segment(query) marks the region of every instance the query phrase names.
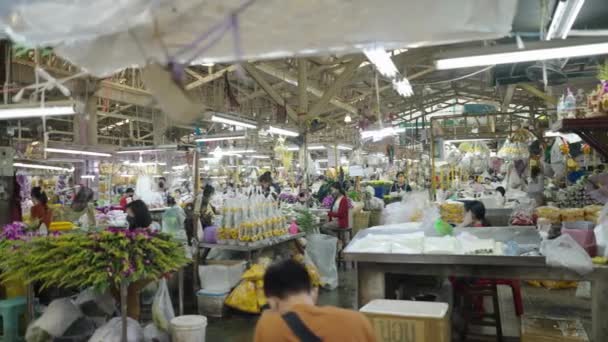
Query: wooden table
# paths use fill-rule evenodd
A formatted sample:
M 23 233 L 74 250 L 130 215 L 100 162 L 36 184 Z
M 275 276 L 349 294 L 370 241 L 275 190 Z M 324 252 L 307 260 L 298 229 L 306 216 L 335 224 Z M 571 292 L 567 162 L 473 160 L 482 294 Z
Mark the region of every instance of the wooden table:
M 592 322 L 593 326 L 591 334 L 592 341 L 599 342 L 606 341 L 608 334 L 608 319 L 605 315 L 608 305 L 608 266 L 596 266 L 592 273 L 582 276 L 568 269 L 547 266 L 544 257 L 449 255 L 420 255 L 344 252 L 345 259 L 355 262 L 357 302 L 358 308 L 374 299 L 381 299 L 386 298 L 385 287 L 385 274 L 430 275 L 444 277 L 450 276 L 531 280 L 535 279 L 560 280 L 584 280 L 591 281 L 592 287 Z

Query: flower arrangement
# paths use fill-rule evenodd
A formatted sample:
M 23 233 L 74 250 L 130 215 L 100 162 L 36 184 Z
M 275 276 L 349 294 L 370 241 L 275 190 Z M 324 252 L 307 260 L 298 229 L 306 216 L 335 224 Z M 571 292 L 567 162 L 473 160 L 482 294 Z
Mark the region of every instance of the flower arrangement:
M 1 279 L 4 281 L 22 279 L 27 283 L 38 282 L 45 288 L 51 286 L 80 288 L 93 287 L 101 291 L 111 287 L 117 288 L 123 279 L 129 282 L 145 279 L 157 279 L 165 274 L 179 269 L 189 262 L 185 255 L 185 251 L 181 244 L 166 234 L 153 232 L 146 229 L 131 231 L 119 229 L 108 229 L 104 231 L 86 234 L 82 233 L 69 233 L 44 237 L 34 237 L 29 241 L 17 240 L 10 246 L 3 246 L 10 249 L 10 253 L 2 253 L 4 257 L 0 262 L 0 268 L 4 270 Z
M 334 200 L 333 196 L 329 195 L 328 195 L 324 197 L 321 203 L 321 207 L 325 209 L 331 209 L 331 208 L 333 204 Z
M 298 201 L 298 197 L 290 193 L 285 192 L 281 192 L 278 197 L 279 201 L 284 202 L 291 204 L 297 203 Z

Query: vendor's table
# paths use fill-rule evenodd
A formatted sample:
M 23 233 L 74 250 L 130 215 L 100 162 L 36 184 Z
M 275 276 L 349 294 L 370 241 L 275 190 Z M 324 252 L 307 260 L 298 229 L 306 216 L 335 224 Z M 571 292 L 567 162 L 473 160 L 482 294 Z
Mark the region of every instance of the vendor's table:
M 199 247 L 202 251 L 200 260 L 201 264 L 206 264 L 206 259 L 211 249 L 215 248 L 218 249 L 234 251 L 241 252 L 245 252 L 247 255 L 247 261 L 251 264 L 254 259 L 254 255 L 262 251 L 262 250 L 270 248 L 293 241 L 301 237 L 305 237 L 305 233 L 300 233 L 293 235 L 286 235 L 281 237 L 276 240 L 269 243 L 252 246 L 243 246 L 224 244 L 219 244 L 207 243 L 203 242 L 199 243 Z
M 385 279 L 386 274 L 429 275 L 445 277 L 453 276 L 460 277 L 469 277 L 513 279 L 582 280 L 592 281 L 592 319 L 593 329 L 592 333 L 593 341 L 597 342 L 604 341 L 608 333 L 608 320 L 603 314 L 608 306 L 608 266 L 596 266 L 592 273 L 582 276 L 568 269 L 547 266 L 543 257 L 504 256 L 484 255 L 418 255 L 375 253 L 363 253 L 345 252 L 344 259 L 355 262 L 357 296 L 356 297 L 358 308 L 375 299 L 381 299 L 386 298 Z M 485 230 L 489 233 L 491 229 L 481 228 Z

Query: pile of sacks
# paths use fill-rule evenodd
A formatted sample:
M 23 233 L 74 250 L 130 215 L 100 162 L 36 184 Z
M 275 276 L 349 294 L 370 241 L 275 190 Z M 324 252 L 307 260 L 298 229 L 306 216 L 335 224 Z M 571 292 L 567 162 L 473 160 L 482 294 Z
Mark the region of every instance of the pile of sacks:
M 30 324 L 27 329 L 25 338 L 26 342 L 47 342 L 61 340 L 99 342 L 121 342 L 122 326 L 122 321 L 117 308 L 117 303 L 109 293 L 101 294 L 96 292 L 92 289 L 87 289 L 74 298 L 63 298 L 52 301 L 39 318 Z M 170 342 L 169 321 L 175 316 L 165 280 L 161 280 L 155 295 L 152 307 L 154 323 L 150 323 L 143 329 L 135 319 L 127 318 L 127 341 L 132 342 Z

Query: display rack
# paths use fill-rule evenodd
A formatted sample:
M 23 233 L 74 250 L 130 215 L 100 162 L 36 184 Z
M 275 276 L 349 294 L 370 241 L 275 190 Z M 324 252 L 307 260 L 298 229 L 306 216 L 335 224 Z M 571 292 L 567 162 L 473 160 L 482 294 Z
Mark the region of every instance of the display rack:
M 558 122 L 554 125 L 554 129 L 561 132 L 574 133 L 580 136 L 580 138 L 590 145 L 593 148 L 604 158 L 608 158 L 608 117 L 598 117 L 596 118 L 574 119 L 564 119 Z

